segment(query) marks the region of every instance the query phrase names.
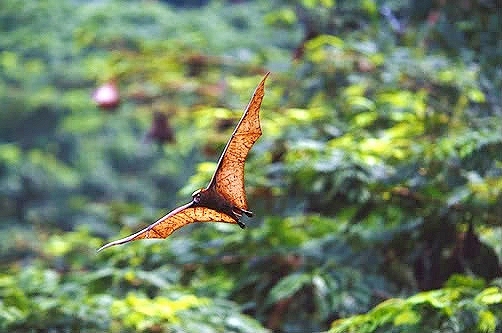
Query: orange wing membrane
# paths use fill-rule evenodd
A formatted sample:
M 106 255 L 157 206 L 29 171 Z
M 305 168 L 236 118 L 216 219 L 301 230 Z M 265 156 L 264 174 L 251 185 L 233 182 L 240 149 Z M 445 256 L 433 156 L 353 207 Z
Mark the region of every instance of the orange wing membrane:
M 193 201 L 172 211 L 154 223 L 136 233 L 129 236 L 109 243 L 98 249 L 98 252 L 112 246 L 122 244 L 141 239 L 145 239 L 166 238 L 176 230 L 190 223 L 197 222 L 219 222 L 232 223 L 237 224 L 236 220 L 228 215 L 206 207 L 200 206 L 194 206 Z
M 262 133 L 260 125 L 259 113 L 264 94 L 264 85 L 269 73 L 267 73 L 257 87 L 243 115 L 235 129 L 220 158 L 215 172 L 209 184 L 208 188 L 215 186 L 217 192 L 236 207 L 242 210 L 247 210 L 248 208 L 244 185 L 244 167 L 246 158 L 250 150 Z
M 188 224 L 196 222 L 221 222 L 238 224 L 242 229 L 246 226 L 239 220 L 243 213 L 251 217 L 252 213 L 248 209 L 244 185 L 244 169 L 246 157 L 256 141 L 262 134 L 259 117 L 259 113 L 264 94 L 264 85 L 269 73 L 267 73 L 256 89 L 243 115 L 235 129 L 220 158 L 215 172 L 207 188 L 195 191 L 191 202 L 175 209 L 154 223 L 140 231 L 127 237 L 109 243 L 101 247 L 98 251 L 117 245 L 141 239 L 156 238 L 166 238 L 176 230 Z

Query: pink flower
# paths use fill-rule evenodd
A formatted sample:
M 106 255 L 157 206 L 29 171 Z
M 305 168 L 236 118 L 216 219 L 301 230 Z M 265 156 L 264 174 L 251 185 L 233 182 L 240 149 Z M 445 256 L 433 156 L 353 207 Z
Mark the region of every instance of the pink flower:
M 114 81 L 110 81 L 100 86 L 93 92 L 92 97 L 93 101 L 102 109 L 107 110 L 113 110 L 120 104 L 120 100 L 119 91 L 117 85 Z

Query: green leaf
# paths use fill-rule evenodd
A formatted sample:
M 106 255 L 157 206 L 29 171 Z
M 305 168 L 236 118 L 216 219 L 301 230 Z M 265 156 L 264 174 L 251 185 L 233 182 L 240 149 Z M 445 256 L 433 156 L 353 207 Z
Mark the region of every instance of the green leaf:
M 272 289 L 269 294 L 267 298 L 267 304 L 273 304 L 281 300 L 292 296 L 304 286 L 311 283 L 312 278 L 310 274 L 304 273 L 295 273 L 285 277 L 278 282 Z

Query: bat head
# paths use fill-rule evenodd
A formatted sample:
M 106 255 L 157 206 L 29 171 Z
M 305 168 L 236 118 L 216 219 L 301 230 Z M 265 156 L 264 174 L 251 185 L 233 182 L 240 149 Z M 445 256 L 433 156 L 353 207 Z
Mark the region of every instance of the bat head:
M 203 188 L 197 190 L 192 193 L 192 200 L 197 204 L 201 202 L 201 198 L 203 194 L 204 191 L 205 193 L 205 189 Z

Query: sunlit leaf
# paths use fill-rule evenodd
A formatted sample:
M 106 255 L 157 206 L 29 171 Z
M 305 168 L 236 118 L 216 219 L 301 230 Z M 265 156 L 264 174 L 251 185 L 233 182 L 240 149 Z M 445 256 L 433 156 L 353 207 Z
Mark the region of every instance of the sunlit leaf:
M 476 300 L 482 303 L 490 305 L 491 304 L 497 304 L 502 303 L 502 291 L 497 287 L 490 287 L 483 290 L 478 296 L 477 294 Z
M 490 311 L 481 311 L 480 310 L 478 319 L 479 321 L 477 326 L 479 331 L 482 332 L 490 333 L 495 332 L 497 325 L 498 321 L 495 315 Z
M 410 310 L 406 310 L 395 316 L 393 323 L 395 326 L 406 325 L 413 325 L 418 323 L 421 319 L 420 315 L 415 311 Z

